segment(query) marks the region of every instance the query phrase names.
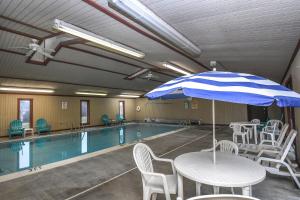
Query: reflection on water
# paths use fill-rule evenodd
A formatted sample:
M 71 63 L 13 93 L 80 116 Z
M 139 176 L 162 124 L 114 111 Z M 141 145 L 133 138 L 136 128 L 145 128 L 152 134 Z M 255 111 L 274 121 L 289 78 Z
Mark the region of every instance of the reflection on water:
M 87 152 L 88 147 L 87 140 L 88 142 L 87 136 L 88 138 L 88 133 L 86 132 L 82 132 L 81 135 L 81 153 L 83 154 Z
M 24 142 L 20 151 L 19 152 L 19 169 L 22 169 L 30 167 L 30 142 Z
M 25 141 L 14 141 L 7 143 L 0 143 L 0 176 L 29 168 L 33 168 L 47 164 L 75 157 L 80 155 L 97 151 L 118 145 L 122 145 L 127 143 L 131 143 L 141 139 L 161 133 L 181 128 L 177 126 L 153 125 L 149 124 L 131 124 L 117 127 L 107 128 L 99 130 L 54 136 L 47 137 L 43 137 Z
M 125 127 L 120 127 L 119 132 L 119 144 L 121 145 L 125 144 L 125 130 L 124 132 Z

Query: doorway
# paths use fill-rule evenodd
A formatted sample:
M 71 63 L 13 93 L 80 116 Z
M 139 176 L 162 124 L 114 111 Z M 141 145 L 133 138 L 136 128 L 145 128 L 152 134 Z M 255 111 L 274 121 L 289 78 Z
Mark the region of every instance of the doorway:
M 258 119 L 262 122 L 266 122 L 268 118 L 268 108 L 263 106 L 258 106 L 248 105 L 247 108 L 248 115 L 248 119 L 249 121 L 253 119 Z
M 23 128 L 32 128 L 33 126 L 33 106 L 32 99 L 18 99 L 18 119 L 23 122 L 22 123 Z

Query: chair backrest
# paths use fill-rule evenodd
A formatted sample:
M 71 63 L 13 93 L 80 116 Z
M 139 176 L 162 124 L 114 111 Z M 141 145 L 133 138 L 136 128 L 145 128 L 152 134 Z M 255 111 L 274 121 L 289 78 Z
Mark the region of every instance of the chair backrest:
M 153 155 L 154 155 L 152 151 L 147 145 L 142 143 L 139 143 L 135 145 L 133 151 L 133 156 L 136 164 L 141 173 L 148 172 L 153 172 L 153 168 L 152 159 Z
M 281 146 L 282 143 L 288 130 L 289 126 L 289 124 L 285 123 L 282 128 L 278 137 L 277 140 L 278 145 Z
M 36 122 L 36 126 L 40 127 L 44 127 L 47 126 L 47 121 L 43 118 L 39 118 Z
M 282 160 L 280 161 L 284 161 L 289 152 L 292 145 L 297 135 L 297 131 L 293 129 L 292 129 L 288 135 L 284 143 L 280 152 L 276 158 Z
M 219 148 L 219 151 L 222 152 L 227 152 L 232 153 L 236 155 L 238 155 L 238 147 L 234 142 L 227 140 L 222 140 L 216 143 L 216 149 Z
M 107 114 L 103 114 L 101 118 L 102 121 L 108 121 L 109 119 L 108 115 Z
M 251 122 L 254 123 L 260 124 L 260 120 L 258 119 L 252 119 Z
M 205 195 L 194 197 L 187 199 L 188 200 L 259 200 L 259 199 L 252 197 L 239 195 L 225 194 L 221 194 L 217 195 Z M 178 198 L 177 200 L 179 200 Z
M 233 133 L 240 133 L 241 129 L 241 125 L 240 124 L 232 123 L 228 126 L 233 129 Z
M 14 120 L 10 122 L 10 129 L 18 129 L 22 128 L 22 121 L 20 120 Z
M 283 126 L 283 124 L 281 120 L 276 120 L 272 119 L 274 120 L 269 120 L 266 125 L 267 126 L 275 127 L 275 130 L 280 130 Z

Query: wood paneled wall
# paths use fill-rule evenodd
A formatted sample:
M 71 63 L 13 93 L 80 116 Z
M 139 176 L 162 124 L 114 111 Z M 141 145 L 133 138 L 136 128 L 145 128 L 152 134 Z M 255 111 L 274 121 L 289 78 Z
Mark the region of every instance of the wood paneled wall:
M 43 95 L 28 95 L 6 94 L 0 94 L 0 136 L 3 136 L 7 135 L 7 129 L 9 124 L 11 120 L 17 119 L 17 98 L 29 98 L 33 99 L 33 124 L 39 118 L 45 118 L 52 126 L 52 130 L 58 130 L 71 128 L 72 124 L 79 126 L 80 120 L 80 100 L 90 100 L 90 126 L 100 125 L 101 122 L 100 119 L 103 114 L 108 114 L 110 118 L 115 118 L 115 116 L 118 112 L 118 104 L 119 100 L 125 100 L 125 114 L 127 120 L 134 120 L 136 117 L 135 107 L 136 105 L 135 99 L 100 98 L 80 97 L 49 96 Z M 61 110 L 61 104 L 62 100 L 68 102 L 68 110 Z
M 212 123 L 212 112 L 211 101 L 202 99 L 193 99 L 192 101 L 182 100 L 176 100 L 160 101 L 162 100 L 149 101 L 146 99 L 137 99 L 136 102 L 141 108 L 141 111 L 137 112 L 136 115 L 137 120 L 143 120 L 146 118 L 152 118 L 175 119 L 192 119 L 196 120 L 200 119 L 204 123 Z M 242 121 L 247 120 L 247 105 L 227 103 L 218 101 L 216 101 L 216 124 L 228 124 L 233 121 Z M 185 101 L 189 102 L 190 106 L 188 109 L 185 109 L 184 104 Z M 198 109 L 192 109 L 192 105 L 196 106 Z

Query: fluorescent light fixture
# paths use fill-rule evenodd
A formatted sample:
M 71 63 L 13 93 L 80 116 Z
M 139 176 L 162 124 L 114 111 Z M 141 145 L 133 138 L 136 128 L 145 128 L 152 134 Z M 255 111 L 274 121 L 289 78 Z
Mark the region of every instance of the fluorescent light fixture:
M 82 95 L 97 96 L 107 96 L 107 94 L 106 93 L 102 93 L 88 92 L 76 92 L 74 93 L 78 95 Z
M 149 71 L 151 69 L 142 69 L 132 74 L 125 78 L 125 79 L 130 80 L 131 80 Z
M 101 46 L 108 49 L 118 51 L 128 55 L 140 58 L 142 58 L 146 55 L 144 53 L 124 45 L 108 39 L 100 36 L 88 31 L 73 25 L 57 19 L 55 19 L 54 22 L 54 28 L 61 31 L 92 42 Z
M 197 57 L 201 54 L 201 50 L 194 44 L 168 24 L 140 2 L 141 1 L 135 0 L 108 0 L 109 6 L 122 14 L 124 14 L 143 26 L 147 29 L 153 32 L 172 44 L 176 47 L 193 56 Z
M 42 89 L 26 88 L 10 87 L 0 87 L 0 91 L 18 92 L 27 92 L 42 93 L 53 93 L 54 91 L 55 90 L 46 89 Z
M 192 74 L 188 72 L 183 70 L 176 66 L 172 64 L 168 63 L 164 63 L 163 66 L 172 70 L 180 73 L 185 75 L 189 75 Z
M 120 97 L 129 98 L 138 98 L 141 96 L 139 95 L 126 94 L 117 95 Z

